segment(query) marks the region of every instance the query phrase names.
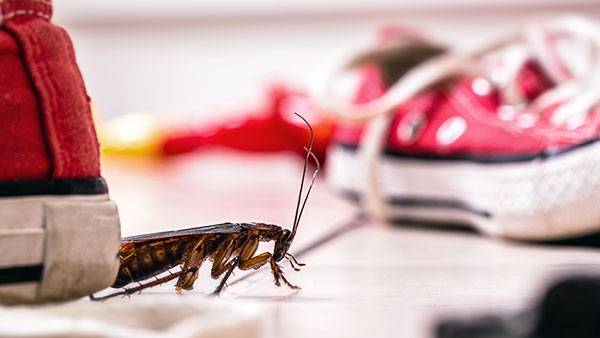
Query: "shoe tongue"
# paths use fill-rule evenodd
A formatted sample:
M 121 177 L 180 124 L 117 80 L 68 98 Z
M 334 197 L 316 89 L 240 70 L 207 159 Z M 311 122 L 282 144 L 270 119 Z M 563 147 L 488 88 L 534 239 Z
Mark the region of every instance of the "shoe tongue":
M 380 73 L 379 67 L 375 65 L 362 66 L 364 67 L 360 71 L 360 80 L 356 94 L 353 100 L 355 104 L 363 104 L 376 99 L 383 95 L 386 91 L 387 87 L 384 83 Z
M 553 86 L 552 82 L 539 65 L 533 61 L 527 61 L 519 71 L 516 78 L 518 88 L 520 89 L 523 96 L 529 101 L 533 100 Z

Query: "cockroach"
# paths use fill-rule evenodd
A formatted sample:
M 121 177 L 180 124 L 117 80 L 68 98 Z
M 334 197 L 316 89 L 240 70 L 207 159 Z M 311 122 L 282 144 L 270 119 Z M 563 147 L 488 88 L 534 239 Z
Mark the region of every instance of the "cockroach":
M 89 296 L 93 300 L 101 300 L 120 295 L 128 295 L 177 279 L 176 286 L 177 291 L 193 289 L 201 265 L 207 260 L 212 261 L 211 274 L 212 278 L 217 279 L 223 276 L 213 294 L 219 294 L 236 267 L 241 270 L 257 269 L 269 263 L 276 285 L 280 287 L 282 282 L 292 289 L 300 289 L 288 281 L 278 263 L 284 259 L 288 260 L 294 270 L 299 272 L 301 264 L 288 252 L 297 232 L 298 226 L 318 172 L 320 168 L 319 162 L 312 151 L 313 141 L 313 130 L 307 120 L 298 114 L 296 114 L 309 128 L 310 138 L 306 153 L 293 223 L 291 231 L 274 224 L 258 223 L 226 223 L 179 230 L 154 233 L 122 238 L 119 252 L 120 266 L 116 280 L 111 287 L 124 290 L 101 297 Z M 307 172 L 308 162 L 312 158 L 316 165 L 304 197 L 303 192 Z M 270 242 L 274 241 L 274 251 L 256 254 L 260 242 Z M 139 283 L 135 287 L 123 288 L 132 283 Z M 169 274 L 160 278 L 157 276 L 168 271 Z M 142 285 L 141 282 L 152 278 L 155 279 Z M 178 266 L 181 268 L 176 272 L 169 271 Z

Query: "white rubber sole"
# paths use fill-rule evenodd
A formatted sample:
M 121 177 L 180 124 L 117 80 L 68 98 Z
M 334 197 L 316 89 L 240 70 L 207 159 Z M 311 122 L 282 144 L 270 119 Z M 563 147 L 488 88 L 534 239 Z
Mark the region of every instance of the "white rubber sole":
M 62 196 L 8 197 L 0 198 L 0 247 L 2 251 L 0 258 L 0 294 L 0 303 L 36 303 L 67 300 L 81 297 L 110 286 L 115 279 L 120 262 L 117 257 L 120 243 L 120 225 L 116 204 L 110 200 L 107 195 L 67 195 Z
M 555 240 L 581 236 L 600 231 L 600 205 L 597 198 L 600 191 L 600 141 L 548 158 L 529 161 L 504 163 L 480 163 L 454 160 L 450 161 L 411 159 L 398 157 L 382 157 L 378 183 L 388 206 L 388 215 L 395 219 L 408 219 L 428 222 L 468 224 L 489 235 L 528 240 Z M 355 193 L 365 191 L 366 178 L 361 175 L 356 151 L 334 146 L 330 151 L 328 159 L 328 181 L 336 190 Z

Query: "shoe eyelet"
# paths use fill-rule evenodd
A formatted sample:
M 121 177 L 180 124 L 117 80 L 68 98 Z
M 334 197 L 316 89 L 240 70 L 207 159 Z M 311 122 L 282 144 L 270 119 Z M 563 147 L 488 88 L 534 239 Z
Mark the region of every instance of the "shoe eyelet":
M 436 139 L 439 144 L 447 146 L 453 143 L 465 133 L 467 126 L 466 121 L 462 117 L 456 116 L 448 119 L 442 123 L 438 130 L 436 134 Z
M 486 79 L 481 77 L 477 77 L 479 78 L 474 79 L 471 85 L 471 87 L 474 93 L 480 96 L 485 96 L 490 94 L 492 90 L 492 84 Z
M 579 116 L 579 117 L 571 119 L 570 120 L 566 122 L 566 129 L 569 130 L 575 130 L 579 128 L 584 125 L 586 121 L 585 117 L 581 116 Z
M 518 127 L 525 129 L 533 127 L 536 124 L 537 120 L 536 116 L 532 114 L 528 113 L 524 113 L 524 114 L 519 115 L 516 121 Z
M 502 120 L 507 121 L 511 121 L 515 119 L 518 114 L 518 112 L 514 105 L 504 105 L 498 108 L 498 117 Z
M 409 145 L 415 143 L 420 135 L 421 135 L 427 122 L 426 115 L 420 112 L 414 112 L 406 115 L 400 122 L 396 130 L 396 135 L 399 141 L 405 145 Z

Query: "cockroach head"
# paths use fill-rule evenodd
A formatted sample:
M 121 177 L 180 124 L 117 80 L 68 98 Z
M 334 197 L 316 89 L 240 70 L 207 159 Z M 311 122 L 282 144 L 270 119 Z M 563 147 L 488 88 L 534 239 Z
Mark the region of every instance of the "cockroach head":
M 292 233 L 289 229 L 283 229 L 276 241 L 275 241 L 273 257 L 275 261 L 279 261 L 283 259 L 287 253 L 291 245 L 293 237 L 291 237 Z

